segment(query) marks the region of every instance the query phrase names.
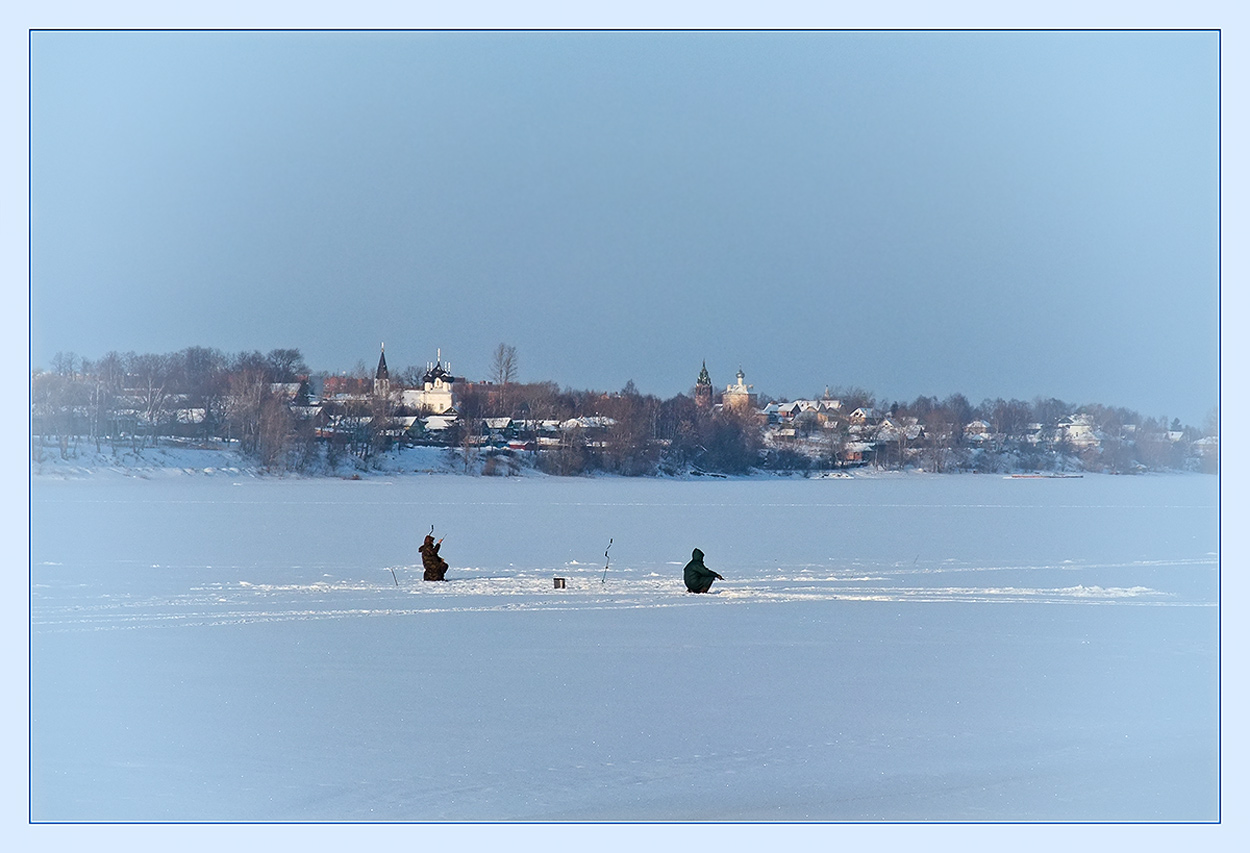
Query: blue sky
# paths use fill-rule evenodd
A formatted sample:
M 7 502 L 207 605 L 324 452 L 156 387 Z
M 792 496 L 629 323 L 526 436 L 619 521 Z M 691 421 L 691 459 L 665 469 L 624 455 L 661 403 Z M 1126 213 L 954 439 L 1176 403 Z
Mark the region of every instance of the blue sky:
M 703 360 L 722 387 L 740 366 L 757 390 L 777 397 L 817 395 L 826 386 L 865 386 L 885 401 L 962 392 L 971 399 L 1042 396 L 1119 405 L 1200 425 L 1219 397 L 1219 35 L 1213 32 L 223 32 L 36 32 L 31 45 L 31 360 L 37 367 L 64 349 L 94 358 L 111 349 L 166 352 L 197 344 L 235 350 L 299 346 L 313 369 L 337 371 L 374 361 L 381 341 L 393 368 L 430 361 L 439 347 L 458 374 L 484 379 L 497 343 L 516 345 L 522 378 L 613 391 L 628 382 L 665 397 L 690 388 Z

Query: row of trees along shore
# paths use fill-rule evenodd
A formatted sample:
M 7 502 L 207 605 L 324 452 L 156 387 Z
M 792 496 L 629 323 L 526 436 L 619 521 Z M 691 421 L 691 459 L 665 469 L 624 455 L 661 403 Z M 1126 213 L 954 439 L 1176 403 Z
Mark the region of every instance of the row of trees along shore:
M 861 388 L 841 388 L 827 395 L 840 403 L 781 419 L 763 412 L 772 399 L 761 395 L 751 407 L 701 405 L 691 393 L 664 399 L 638 391 L 632 380 L 617 393 L 561 388 L 552 381 L 517 383 L 517 350 L 502 343 L 495 352 L 490 382 L 456 382 L 456 419 L 446 430 L 428 431 L 419 413 L 402 408 L 398 391 L 419 387 L 426 369 L 413 366 L 389 375 L 390 395 L 373 394 L 373 372 L 361 361 L 348 375 L 311 372 L 298 348 L 229 353 L 199 346 L 167 354 L 108 353 L 95 361 L 59 352 L 48 369 L 31 372 L 31 452 L 34 463 L 53 453 L 69 459 L 86 452 L 141 451 L 163 441 L 236 448 L 270 471 L 331 472 L 345 463 L 368 466 L 381 453 L 403 445 L 443 445 L 470 470 L 509 474 L 527 462 L 549 473 L 568 475 L 602 471 L 634 476 L 689 473 L 740 474 L 759 469 L 808 473 L 867 465 L 887 469 L 922 468 L 929 471 L 1103 471 L 1119 473 L 1170 470 L 1218 471 L 1218 410 L 1211 412 L 1203 429 L 1102 404 L 1074 406 L 1056 399 L 968 401 L 962 394 L 888 402 Z M 1076 442 L 1069 427 L 1075 419 L 1092 440 Z

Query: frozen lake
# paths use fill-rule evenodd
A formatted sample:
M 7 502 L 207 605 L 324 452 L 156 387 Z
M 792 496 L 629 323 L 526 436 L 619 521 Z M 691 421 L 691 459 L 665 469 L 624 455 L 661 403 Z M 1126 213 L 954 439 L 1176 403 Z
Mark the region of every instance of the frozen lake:
M 219 472 L 154 478 L 33 479 L 31 514 L 31 813 L 34 821 L 358 821 L 775 820 L 1210 821 L 1219 819 L 1219 549 L 1217 478 L 1192 475 L 1021 480 L 986 475 L 697 481 L 399 476 L 356 481 L 263 479 Z M 694 546 L 724 578 L 707 597 L 686 594 L 679 575 Z M 417 546 L 433 524 L 450 567 L 448 584 L 423 584 Z

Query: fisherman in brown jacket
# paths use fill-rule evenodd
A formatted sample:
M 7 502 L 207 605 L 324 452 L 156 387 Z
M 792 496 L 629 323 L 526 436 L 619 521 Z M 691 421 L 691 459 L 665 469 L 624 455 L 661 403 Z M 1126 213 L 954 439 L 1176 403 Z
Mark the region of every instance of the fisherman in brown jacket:
M 431 533 L 425 537 L 424 544 L 419 548 L 422 558 L 425 581 L 443 581 L 449 564 L 439 556 L 439 550 L 443 540 L 441 537 L 436 544 Z

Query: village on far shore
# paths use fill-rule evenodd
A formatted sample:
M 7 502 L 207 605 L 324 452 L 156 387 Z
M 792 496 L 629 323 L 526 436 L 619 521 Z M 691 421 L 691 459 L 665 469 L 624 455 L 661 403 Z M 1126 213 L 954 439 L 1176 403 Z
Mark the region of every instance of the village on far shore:
M 961 395 L 881 405 L 871 393 L 854 388 L 809 399 L 778 400 L 756 392 L 740 366 L 733 380 L 718 391 L 704 361 L 689 393 L 664 400 L 638 392 L 632 381 L 619 392 L 561 390 L 554 382 L 515 383 L 516 349 L 500 344 L 490 382 L 454 376 L 440 349 L 426 367 L 391 374 L 383 344 L 373 373 L 312 374 L 296 349 L 230 356 L 200 346 L 165 356 L 110 353 L 95 363 L 59 353 L 52 371 L 31 371 L 31 461 L 37 464 L 48 458 L 75 459 L 82 453 L 135 452 L 165 444 L 237 450 L 271 472 L 333 473 L 379 466 L 382 457 L 416 447 L 442 448 L 463 472 L 512 476 L 528 469 L 567 476 L 599 471 L 636 476 L 724 476 L 766 471 L 819 475 L 859 468 L 943 472 L 1103 472 L 1125 474 L 1175 470 L 1219 473 L 1218 412 L 1204 430 L 1095 403 L 1076 407 L 1055 399 L 987 400 L 974 406 Z

